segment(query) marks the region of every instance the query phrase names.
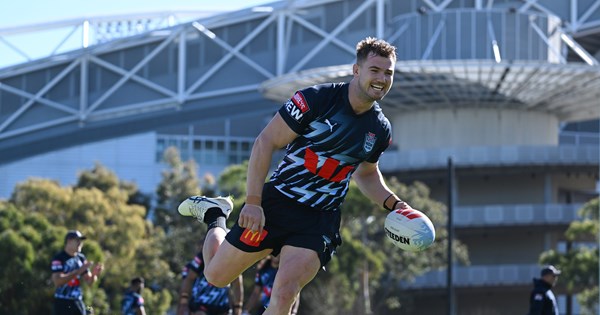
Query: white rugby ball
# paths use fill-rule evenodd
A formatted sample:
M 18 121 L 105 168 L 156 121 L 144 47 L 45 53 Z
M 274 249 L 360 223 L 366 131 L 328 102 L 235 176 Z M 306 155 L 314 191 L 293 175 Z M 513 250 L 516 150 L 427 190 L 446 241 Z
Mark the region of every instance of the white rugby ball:
M 435 229 L 430 219 L 425 214 L 418 210 L 414 209 L 398 209 L 389 213 L 386 218 L 384 226 L 386 236 L 398 247 L 404 250 L 414 252 L 423 250 L 427 248 L 434 242 L 435 236 Z

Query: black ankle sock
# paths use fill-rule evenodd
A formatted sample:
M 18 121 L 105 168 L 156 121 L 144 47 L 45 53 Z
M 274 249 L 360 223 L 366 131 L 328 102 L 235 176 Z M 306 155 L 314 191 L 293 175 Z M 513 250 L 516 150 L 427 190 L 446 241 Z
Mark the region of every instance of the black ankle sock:
M 204 216 L 204 223 L 209 224 L 213 223 L 218 217 L 222 217 L 225 218 L 224 214 L 223 214 L 221 209 L 217 207 L 213 207 L 208 209 Z
M 225 230 L 226 231 L 228 231 L 226 225 L 226 218 L 223 216 L 218 216 L 213 222 L 208 224 L 208 230 L 218 227 L 219 227 Z

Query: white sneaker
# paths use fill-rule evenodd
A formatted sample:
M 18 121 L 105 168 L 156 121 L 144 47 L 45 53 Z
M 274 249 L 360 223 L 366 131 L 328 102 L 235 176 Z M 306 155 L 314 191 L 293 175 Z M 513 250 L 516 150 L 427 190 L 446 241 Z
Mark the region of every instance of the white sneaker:
M 192 216 L 199 220 L 197 221 L 203 222 L 205 214 L 208 209 L 218 207 L 227 219 L 233 208 L 233 202 L 231 197 L 221 197 L 221 196 L 212 198 L 203 196 L 192 196 L 183 201 L 178 207 L 178 211 L 181 215 L 186 216 Z

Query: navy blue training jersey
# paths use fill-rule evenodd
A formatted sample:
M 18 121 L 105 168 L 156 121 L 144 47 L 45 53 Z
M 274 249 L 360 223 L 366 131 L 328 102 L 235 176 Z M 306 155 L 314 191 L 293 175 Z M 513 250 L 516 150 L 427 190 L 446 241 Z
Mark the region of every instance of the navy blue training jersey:
M 276 274 L 278 269 L 273 267 L 270 262 L 266 262 L 268 263 L 264 266 L 256 273 L 254 283 L 261 288 L 260 302 L 260 306 L 258 314 L 262 314 L 269 304 Z
M 204 276 L 203 271 L 204 267 L 202 259 L 202 251 L 195 256 L 193 260 L 188 263 L 184 269 L 182 276 L 186 277 L 191 269 L 193 271 L 198 275 L 193 285 L 190 302 L 191 308 L 195 310 L 200 306 L 204 307 L 208 310 L 215 313 L 228 311 L 230 309 L 229 294 L 229 286 L 222 288 L 217 287 L 207 282 L 206 278 Z
M 375 163 L 391 141 L 391 125 L 376 102 L 369 111 L 357 115 L 353 110 L 348 98 L 349 83 L 332 83 L 313 86 L 299 91 L 279 109 L 279 113 L 290 128 L 300 136 L 288 145 L 286 155 L 271 178 L 278 190 L 300 203 L 325 210 L 335 210 L 340 206 L 347 192 L 351 176 L 361 162 L 365 161 Z
M 87 259 L 82 253 L 78 253 L 74 256 L 71 256 L 63 250 L 52 258 L 51 269 L 52 273 L 60 272 L 63 273 L 68 273 L 81 267 Z M 54 296 L 55 298 L 76 300 L 77 299 L 82 299 L 82 292 L 80 280 L 81 275 L 79 275 L 72 279 L 66 284 L 56 288 Z
M 144 299 L 139 293 L 129 290 L 125 295 L 122 301 L 121 307 L 122 309 L 122 315 L 136 315 L 137 310 L 144 306 Z

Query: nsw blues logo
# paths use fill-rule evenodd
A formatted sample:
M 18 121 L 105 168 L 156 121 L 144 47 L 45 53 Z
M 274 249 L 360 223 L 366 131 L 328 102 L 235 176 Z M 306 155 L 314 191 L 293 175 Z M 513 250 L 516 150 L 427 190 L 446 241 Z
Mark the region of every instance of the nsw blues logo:
M 373 148 L 375 144 L 377 138 L 375 134 L 371 132 L 368 132 L 365 136 L 365 142 L 364 140 L 363 150 L 367 153 L 369 153 Z
M 305 113 L 309 111 L 310 108 L 302 92 L 298 91 L 294 95 L 285 105 L 286 109 L 292 118 L 299 122 L 301 121 Z

